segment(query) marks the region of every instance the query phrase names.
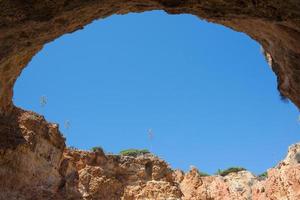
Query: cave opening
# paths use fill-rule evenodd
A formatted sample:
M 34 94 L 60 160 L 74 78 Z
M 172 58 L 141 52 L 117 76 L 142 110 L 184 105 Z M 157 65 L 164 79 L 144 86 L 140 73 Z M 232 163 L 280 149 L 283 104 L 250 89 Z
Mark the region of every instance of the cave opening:
M 170 16 L 158 10 L 140 14 L 116 15 L 104 20 L 96 21 L 83 30 L 63 36 L 46 46 L 32 61 L 22 73 L 15 86 L 14 95 L 14 104 L 23 108 L 45 115 L 47 120 L 58 123 L 67 140 L 67 144 L 82 149 L 89 149 L 94 146 L 102 146 L 106 151 L 116 153 L 123 149 L 132 148 L 146 148 L 163 158 L 175 168 L 188 169 L 189 165 L 195 165 L 201 170 L 212 173 L 218 169 L 233 166 L 241 166 L 258 173 L 274 165 L 285 156 L 287 146 L 299 140 L 299 125 L 297 121 L 297 110 L 294 105 L 281 102 L 276 86 L 276 77 L 268 66 L 260 50 L 260 46 L 247 36 L 224 27 L 202 21 L 192 15 L 182 15 Z

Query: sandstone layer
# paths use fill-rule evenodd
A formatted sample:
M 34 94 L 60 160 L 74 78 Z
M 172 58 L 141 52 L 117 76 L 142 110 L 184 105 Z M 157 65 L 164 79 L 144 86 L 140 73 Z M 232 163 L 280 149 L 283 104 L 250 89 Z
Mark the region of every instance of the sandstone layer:
M 132 12 L 141 12 L 153 10 L 163 10 L 170 14 L 191 14 L 208 21 L 224 25 L 238 31 L 246 33 L 252 38 L 260 43 L 264 49 L 266 57 L 270 64 L 278 79 L 278 88 L 281 94 L 289 99 L 300 107 L 300 31 L 300 3 L 296 0 L 179 0 L 64 0 L 19 0 L 15 1 L 7 0 L 0 0 L 0 115 L 9 115 L 13 110 L 13 105 L 12 100 L 14 83 L 24 68 L 36 53 L 42 49 L 43 45 L 53 40 L 66 33 L 70 33 L 82 28 L 96 19 L 102 19 L 115 14 L 126 14 Z
M 171 169 L 166 162 L 151 154 L 147 154 L 136 156 L 107 155 L 101 150 L 93 152 L 66 148 L 64 140 L 56 124 L 47 123 L 43 117 L 34 113 L 15 108 L 13 112 L 15 117 L 8 120 L 1 120 L 0 151 L 0 200 L 61 200 L 65 199 L 80 200 L 163 200 L 167 199 L 174 200 L 294 200 L 300 199 L 300 144 L 292 145 L 289 149 L 287 157 L 275 167 L 268 170 L 268 175 L 265 179 L 258 177 L 247 171 L 242 171 L 224 176 L 216 175 L 204 176 L 194 167 L 187 173 Z

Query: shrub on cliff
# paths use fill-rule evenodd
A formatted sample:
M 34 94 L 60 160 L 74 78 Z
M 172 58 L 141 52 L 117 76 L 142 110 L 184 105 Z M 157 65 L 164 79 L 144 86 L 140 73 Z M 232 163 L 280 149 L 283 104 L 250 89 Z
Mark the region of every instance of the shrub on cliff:
M 136 149 L 125 149 L 127 150 L 120 151 L 120 152 L 119 154 L 123 156 L 135 156 L 133 157 L 140 155 L 148 154 L 150 153 L 149 150 L 145 149 L 140 149 L 142 150 Z
M 198 171 L 199 176 L 202 177 L 210 176 L 210 174 L 204 172 Z
M 93 146 L 91 150 L 94 152 L 104 152 L 103 148 L 100 146 L 95 146 L 94 148 Z
M 231 167 L 225 170 L 221 170 L 219 169 L 216 174 L 221 176 L 225 176 L 231 173 L 236 173 L 241 171 L 245 171 L 247 169 L 240 167 Z
M 258 176 L 259 179 L 266 179 L 268 176 L 267 172 L 265 172 L 259 175 Z

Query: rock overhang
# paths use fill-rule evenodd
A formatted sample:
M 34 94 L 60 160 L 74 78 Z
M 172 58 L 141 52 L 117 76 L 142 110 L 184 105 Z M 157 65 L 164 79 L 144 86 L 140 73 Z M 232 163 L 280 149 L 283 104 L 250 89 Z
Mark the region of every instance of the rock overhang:
M 296 1 L 264 0 L 266 1 L 250 0 L 239 1 L 225 0 L 207 0 L 203 1 L 187 0 L 108 0 L 94 0 L 82 1 L 78 0 L 30 1 L 12 1 L 4 0 L 0 2 L 0 58 L 0 110 L 1 115 L 9 115 L 14 108 L 12 100 L 13 94 L 13 87 L 15 82 L 34 55 L 42 49 L 44 44 L 50 42 L 64 34 L 73 32 L 84 27 L 86 25 L 97 19 L 102 19 L 114 14 L 126 14 L 132 12 L 141 12 L 155 10 L 163 10 L 170 14 L 191 14 L 208 21 L 229 27 L 237 31 L 245 33 L 261 44 L 265 51 L 267 56 L 267 60 L 271 63 L 273 70 L 277 77 L 279 90 L 282 95 L 288 98 L 299 108 L 300 104 L 300 41 L 300 4 Z

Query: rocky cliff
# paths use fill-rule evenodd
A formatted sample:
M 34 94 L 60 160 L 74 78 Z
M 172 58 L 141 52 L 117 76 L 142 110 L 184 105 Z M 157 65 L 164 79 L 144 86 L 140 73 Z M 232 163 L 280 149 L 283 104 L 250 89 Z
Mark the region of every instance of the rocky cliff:
M 60 200 L 64 199 L 83 200 L 115 200 L 119 199 L 128 200 L 144 199 L 159 200 L 171 199 L 194 200 L 295 200 L 300 199 L 300 144 L 296 144 L 290 147 L 286 158 L 275 167 L 268 170 L 268 176 L 264 178 L 257 177 L 247 171 L 234 172 L 223 176 L 218 175 L 204 176 L 194 167 L 187 173 L 171 169 L 166 162 L 151 154 L 146 154 L 134 156 L 107 155 L 101 150 L 93 152 L 65 148 L 64 140 L 56 124 L 47 123 L 43 117 L 34 113 L 15 108 L 13 117 L 0 120 L 0 181 L 0 200 Z
M 213 176 L 203 177 L 195 168 L 187 173 L 170 169 L 166 163 L 153 155 L 147 155 L 135 157 L 127 157 L 115 155 L 106 155 L 102 152 L 88 152 L 66 149 L 64 139 L 61 135 L 57 125 L 48 123 L 41 116 L 16 108 L 12 101 L 14 84 L 20 74 L 35 54 L 42 49 L 43 45 L 59 37 L 64 34 L 73 32 L 82 28 L 96 19 L 103 19 L 114 14 L 126 14 L 132 12 L 141 12 L 153 10 L 163 10 L 170 14 L 191 14 L 210 22 L 217 23 L 247 34 L 262 45 L 266 58 L 277 77 L 279 91 L 281 95 L 288 98 L 300 109 L 300 5 L 299 0 L 142 0 L 0 0 L 0 199 L 6 200 L 73 199 L 105 199 L 172 199 L 227 200 L 246 199 L 295 200 L 300 199 L 299 192 L 300 179 L 299 170 L 300 145 L 295 145 L 290 148 L 287 158 L 280 163 L 274 168 L 268 170 L 268 178 L 263 180 L 246 171 L 231 173 L 225 176 Z

